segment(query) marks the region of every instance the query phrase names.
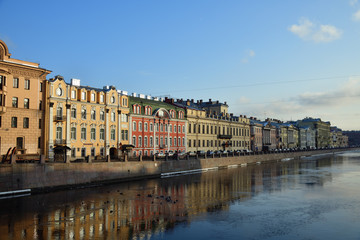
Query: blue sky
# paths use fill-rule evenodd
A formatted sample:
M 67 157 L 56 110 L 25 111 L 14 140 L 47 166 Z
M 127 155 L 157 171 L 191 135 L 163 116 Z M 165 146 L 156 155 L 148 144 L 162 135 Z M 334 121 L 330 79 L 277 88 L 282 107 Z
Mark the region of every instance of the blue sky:
M 306 117 L 319 117 L 345 130 L 360 129 L 360 57 L 360 1 L 352 0 L 288 0 L 243 0 L 149 1 L 26 1 L 0 0 L 2 19 L 0 23 L 0 37 L 8 46 L 13 58 L 38 62 L 44 67 L 54 72 L 49 76 L 62 75 L 69 82 L 71 78 L 81 79 L 81 84 L 100 88 L 105 85 L 115 85 L 117 89 L 157 96 L 169 95 L 174 98 L 216 100 L 229 103 L 231 112 L 262 118 L 268 117 L 284 120 L 294 120 Z

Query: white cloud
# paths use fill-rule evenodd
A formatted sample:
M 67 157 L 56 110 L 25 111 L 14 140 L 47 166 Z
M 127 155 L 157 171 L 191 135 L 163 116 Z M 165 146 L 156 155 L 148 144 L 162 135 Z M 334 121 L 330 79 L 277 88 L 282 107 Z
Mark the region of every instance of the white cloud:
M 247 50 L 245 54 L 245 58 L 244 56 L 241 61 L 243 63 L 248 63 L 250 58 L 256 57 L 254 56 L 256 55 L 254 51 L 250 49 L 251 50 Z
M 353 14 L 353 20 L 356 21 L 360 21 L 360 10 L 357 11 L 357 12 Z
M 353 6 L 357 4 L 358 0 L 350 0 L 349 3 L 352 7 Z
M 330 25 L 322 25 L 316 24 L 312 22 L 306 18 L 303 18 L 299 20 L 299 24 L 297 25 L 295 24 L 288 28 L 288 30 L 298 36 L 302 39 L 307 41 L 322 42 L 330 42 L 340 38 L 342 34 L 342 31 L 334 26 Z

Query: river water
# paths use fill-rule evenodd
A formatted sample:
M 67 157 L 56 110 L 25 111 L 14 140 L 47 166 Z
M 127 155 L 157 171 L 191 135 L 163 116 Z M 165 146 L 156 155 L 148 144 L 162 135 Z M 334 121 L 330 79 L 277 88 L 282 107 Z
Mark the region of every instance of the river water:
M 360 239 L 360 151 L 329 155 L 315 156 L 306 158 L 211 171 L 203 173 L 167 178 L 140 181 L 88 188 L 70 190 L 9 199 L 0 199 L 0 239 L 214 239 Z

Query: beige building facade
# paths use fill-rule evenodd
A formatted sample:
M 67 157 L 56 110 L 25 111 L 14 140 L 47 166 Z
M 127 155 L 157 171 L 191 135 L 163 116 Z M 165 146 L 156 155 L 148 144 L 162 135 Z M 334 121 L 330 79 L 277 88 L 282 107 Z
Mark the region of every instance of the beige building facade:
M 41 68 L 38 63 L 19 60 L 11 58 L 7 45 L 0 39 L 0 155 L 6 155 L 9 149 L 17 148 L 14 153 L 19 154 L 44 154 L 44 139 L 42 138 L 44 130 L 45 106 L 45 86 L 46 77 L 51 71 Z
M 206 151 L 229 150 L 227 151 L 250 149 L 250 120 L 244 116 L 234 116 L 228 113 L 227 105 L 219 103 L 218 101 L 214 102 L 207 102 L 199 101 L 195 102 L 191 100 L 184 101 L 180 99 L 175 102 L 173 99 L 167 99 L 166 101 L 180 107 L 183 107 L 186 111 L 186 116 L 188 121 L 187 140 L 187 151 L 193 152 L 202 151 Z M 221 113 L 218 115 L 212 113 L 214 113 Z M 206 105 L 206 108 L 201 106 Z
M 54 159 L 56 148 L 67 148 L 66 155 L 68 160 L 87 157 L 96 158 L 100 158 L 109 156 L 114 158 L 120 155 L 120 149 L 122 145 L 129 143 L 129 100 L 126 92 L 117 90 L 112 86 L 107 86 L 102 89 L 88 87 L 80 85 L 80 80 L 76 79 L 72 79 L 70 84 L 66 83 L 61 75 L 47 81 L 47 113 L 46 124 L 47 155 L 50 159 Z

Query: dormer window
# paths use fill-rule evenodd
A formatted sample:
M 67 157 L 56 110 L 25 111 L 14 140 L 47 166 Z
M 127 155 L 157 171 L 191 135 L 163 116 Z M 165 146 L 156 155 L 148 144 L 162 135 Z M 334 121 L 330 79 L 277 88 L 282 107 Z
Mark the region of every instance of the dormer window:
M 91 93 L 91 101 L 94 102 L 95 100 L 95 93 Z
M 86 92 L 81 92 L 81 98 L 82 100 L 86 100 Z
M 100 102 L 104 102 L 104 95 L 102 93 L 100 96 Z

